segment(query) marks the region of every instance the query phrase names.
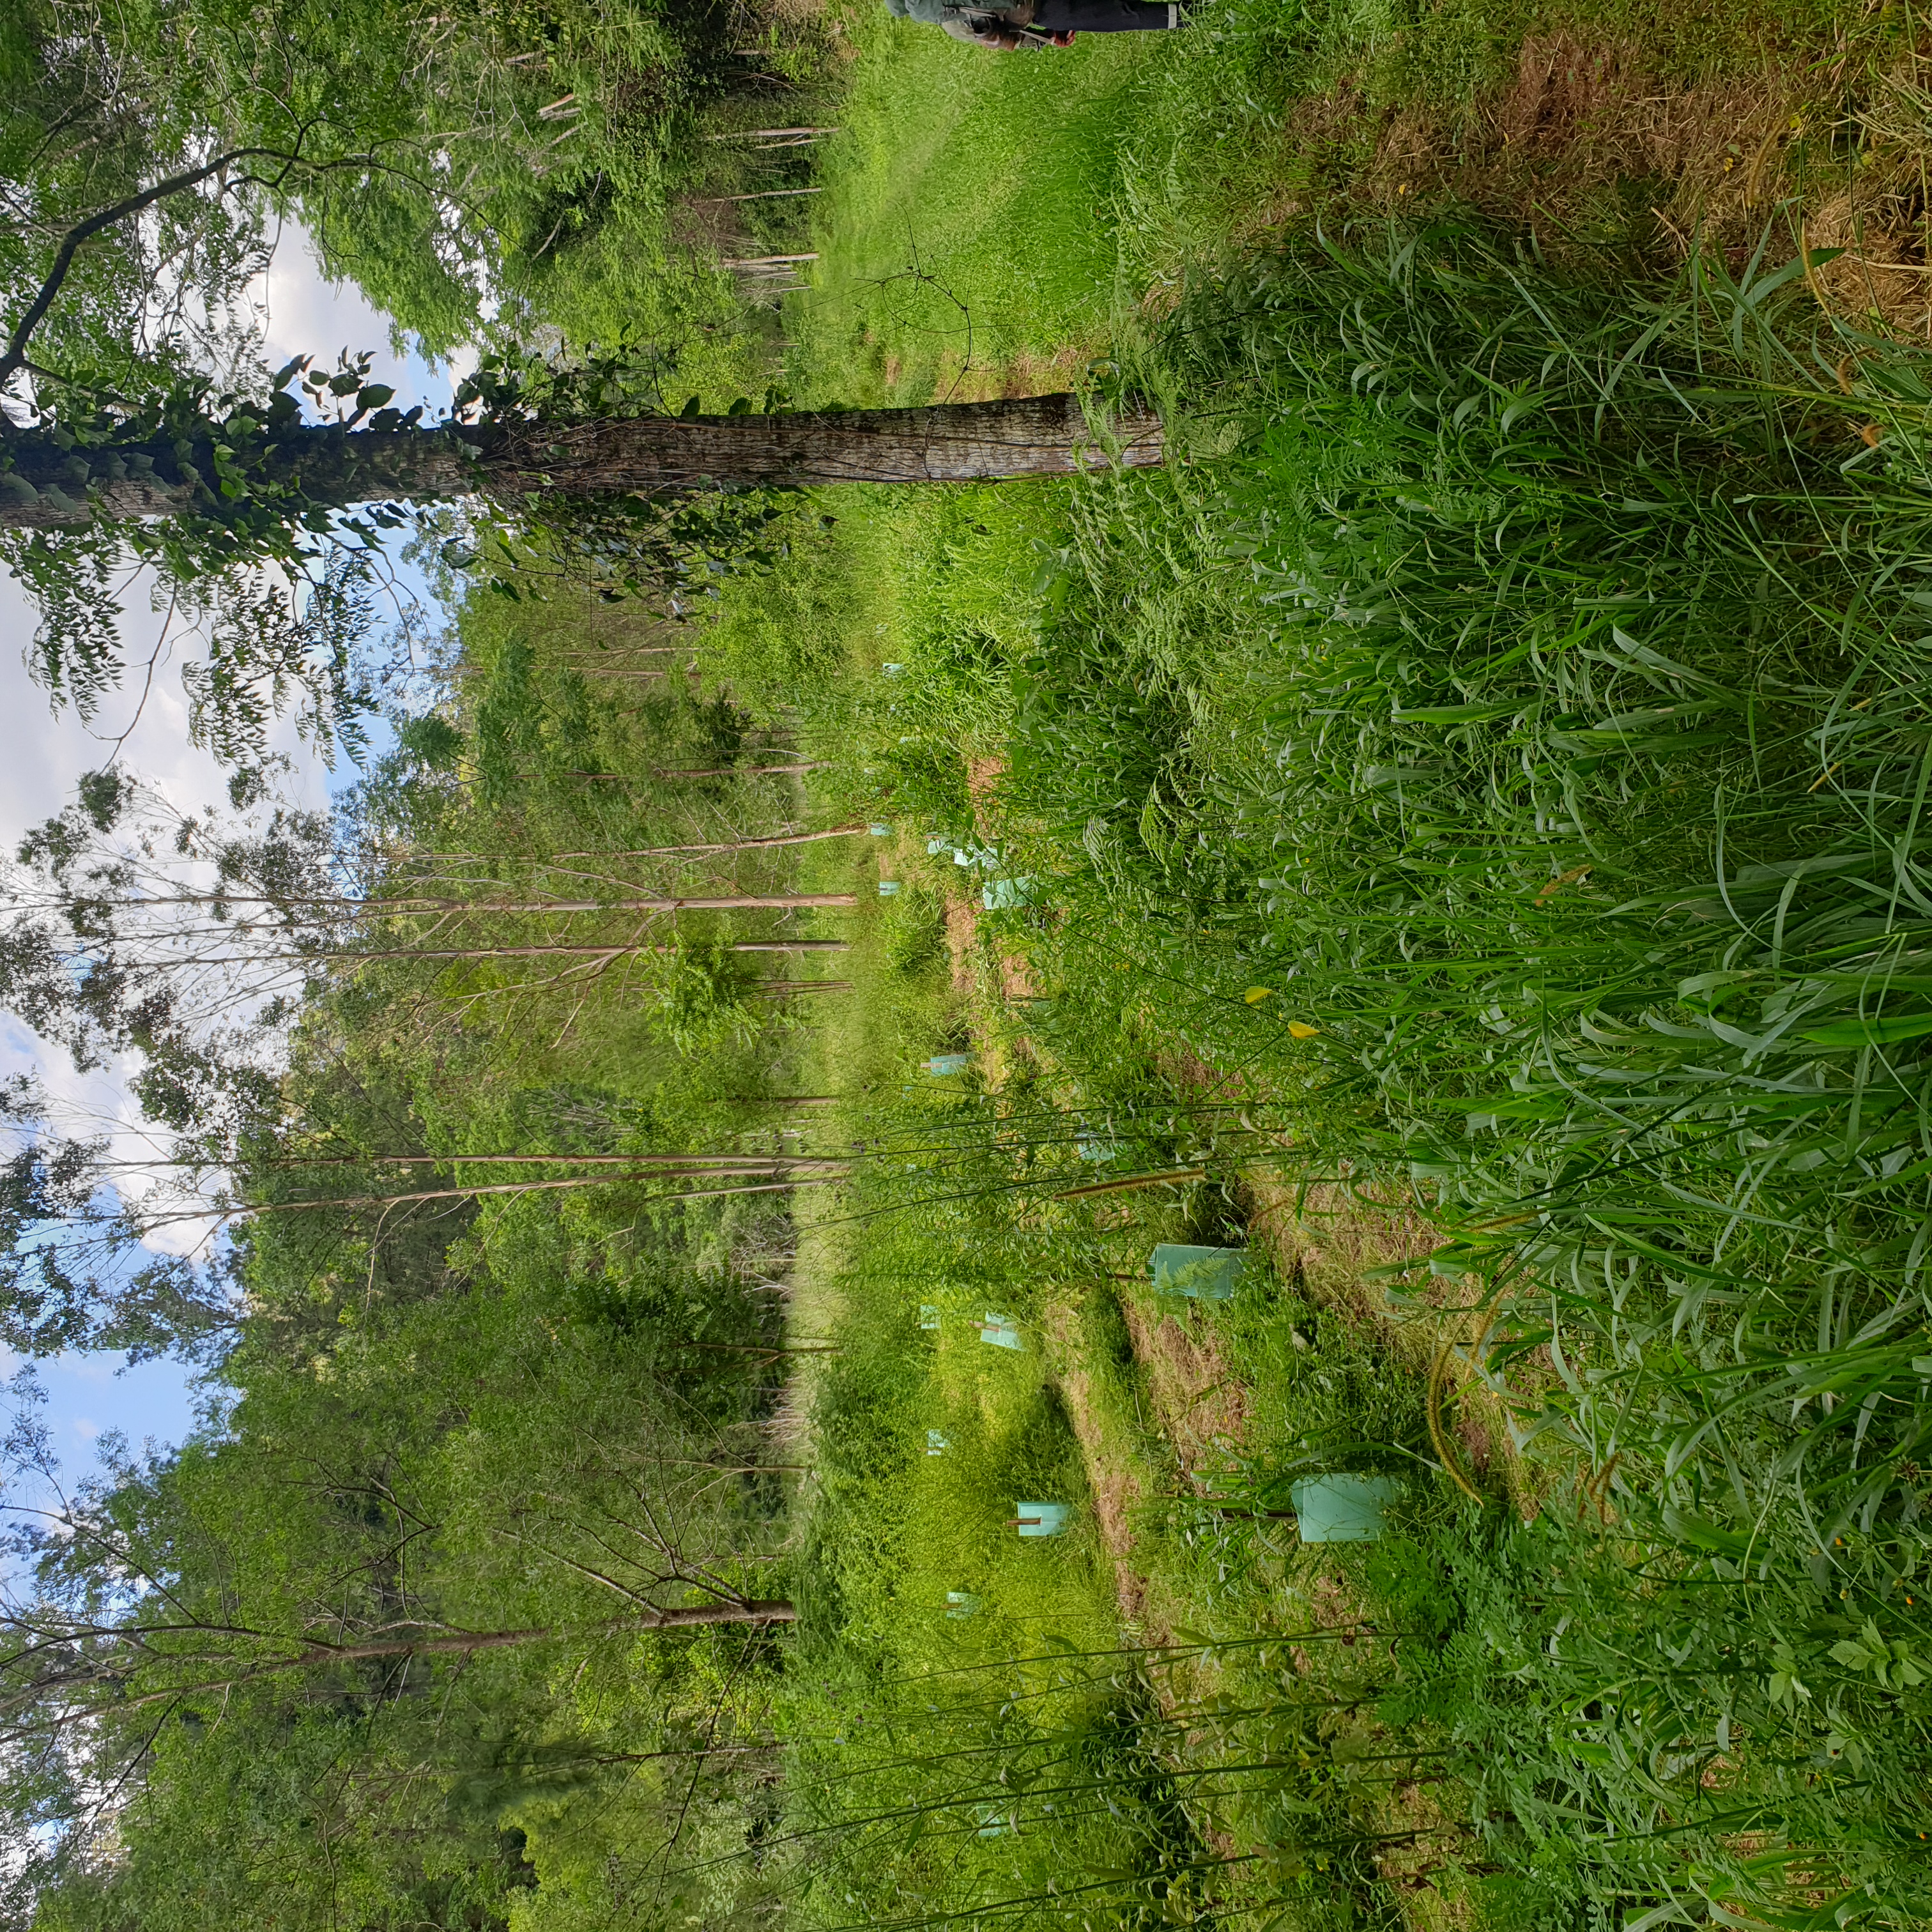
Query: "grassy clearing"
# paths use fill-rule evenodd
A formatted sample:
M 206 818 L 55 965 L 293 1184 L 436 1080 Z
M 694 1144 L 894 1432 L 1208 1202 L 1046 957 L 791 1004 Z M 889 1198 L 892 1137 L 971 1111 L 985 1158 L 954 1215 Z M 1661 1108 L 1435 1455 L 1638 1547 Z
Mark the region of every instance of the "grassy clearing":
M 898 1052 L 976 1048 L 976 1126 L 892 1184 L 905 1215 L 987 1214 L 976 1251 L 1018 1264 L 1087 1473 L 1091 1520 L 1134 1627 L 1214 1640 L 1136 1693 L 1199 1852 L 1180 1859 L 1193 1912 L 1288 1912 L 1308 1923 L 1572 1924 L 1731 1911 L 1765 1924 L 1916 1924 L 1925 1914 L 1924 1430 L 1920 865 L 1923 371 L 1874 339 L 1823 328 L 1801 266 L 1772 256 L 1642 301 L 1447 232 L 1291 254 L 1190 298 L 1147 378 L 1170 385 L 1192 460 L 1156 478 L 959 496 L 908 509 L 828 499 L 820 576 L 862 581 L 896 544 L 890 594 L 850 592 L 872 624 L 849 660 L 880 668 L 822 713 L 847 786 L 894 819 L 904 880 L 954 902 L 1016 878 L 1010 909 L 952 916 L 956 1006 L 927 960 L 923 1026 L 901 1023 Z M 1313 1231 L 1353 1196 L 1397 1222 L 1381 1255 L 1254 1281 L 1240 1303 L 1180 1340 L 1131 1288 L 1151 1240 L 1295 1209 Z M 1294 1474 L 1318 1466 L 1408 1473 L 1399 1533 L 1360 1553 L 1300 1550 L 1276 1526 Z M 1072 1122 L 1124 1172 L 1205 1170 L 1168 1208 L 1125 1193 L 1088 1218 L 1034 1204 L 1082 1174 Z M 1282 1657 L 1352 1618 L 1373 1630 L 1376 1670 L 1283 1669 Z M 1226 1723 L 1162 1734 L 1162 1699 L 1226 1699 Z M 1212 1361 L 1220 1420 L 1203 1435 L 1180 1391 Z M 1168 1879 L 1112 1865 L 1117 1899 L 1167 1898 Z M 926 1263 L 889 1258 L 879 1264 L 911 1305 Z M 855 1133 L 914 1131 L 876 1104 Z M 1363 1314 L 1390 1295 L 1408 1333 Z
M 461 1240 L 424 1240 L 400 1314 L 370 1315 L 374 1251 L 256 1244 L 254 1288 L 290 1340 L 249 1397 L 291 1442 L 351 1426 L 370 1484 L 403 1461 L 440 1529 L 436 1615 L 542 1636 L 393 1700 L 358 1785 L 338 1778 L 346 1695 L 263 1739 L 298 1733 L 319 1768 L 269 1792 L 280 1749 L 230 1732 L 126 1842 L 163 1870 L 159 1924 L 204 1909 L 175 1850 L 214 1820 L 224 1873 L 265 1869 L 265 1844 L 302 1912 L 334 1923 L 348 1893 L 304 1892 L 325 1778 L 368 1924 L 1367 1928 L 1921 1926 L 1932 1918 L 1928 1538 L 1932 752 L 1924 728 L 1932 366 L 1846 320 L 1860 308 L 1862 150 L 1808 145 L 1819 23 L 1797 11 L 1591 26 L 1626 35 L 1594 124 L 1574 118 L 1608 70 L 1572 16 L 1544 10 L 1285 20 L 1231 4 L 1190 35 L 1064 62 L 980 60 L 932 35 L 866 28 L 821 221 L 820 281 L 795 308 L 801 393 L 866 400 L 1028 382 L 1095 351 L 1166 405 L 1177 459 L 1163 473 L 1012 488 L 830 494 L 790 503 L 781 564 L 726 582 L 706 643 L 753 715 L 675 671 L 669 628 L 567 600 L 467 612 L 440 748 L 418 740 L 362 802 L 372 848 L 393 837 L 503 890 L 671 880 L 706 833 L 824 818 L 838 841 L 709 848 L 719 886 L 853 892 L 848 986 L 797 982 L 727 942 L 829 934 L 766 906 L 594 968 L 508 965 L 494 948 L 344 1000 L 290 1088 L 316 1127 L 386 1148 L 398 1112 L 459 1168 L 511 1145 L 804 1152 L 850 1158 L 721 1205 L 630 1180 L 478 1206 Z M 403 1576 L 380 1510 L 311 1536 L 290 1628 L 389 1627 Z M 1326 218 L 1474 187 L 1504 210 L 1560 204 L 1562 242 Z M 1316 1473 L 1396 1486 L 1384 1535 L 1304 1544 L 1297 1486 Z M 1244 1245 L 1246 1272 L 1225 1304 L 1156 1292 L 1156 1243 Z M 1646 76 L 1712 91 L 1652 179 L 1630 158 Z M 687 1646 L 612 1618 L 650 1590 L 720 1594 L 746 1614 Z M 1843 165 L 1848 255 L 1803 249 L 1818 154 Z M 1674 284 L 1673 210 L 1746 177 Z M 292 1520 L 257 1488 L 225 1532 L 236 1552 L 270 1550 Z M 1889 56 L 1894 22 L 1850 28 L 1832 87 Z M 1715 100 L 1760 118 L 1686 158 Z M 332 1607 L 340 1550 L 360 1564 L 358 1626 Z M 764 1591 L 795 1594 L 796 1640 L 781 1643 Z M 1501 158 L 1540 100 L 1562 124 Z M 388 1106 L 386 1058 L 406 1039 L 412 1076 Z
M 1854 258 L 1820 272 L 1834 303 L 1908 329 L 1927 326 L 1912 266 L 1924 259 L 1922 76 L 1906 15 L 1815 4 L 1580 9 L 1527 0 L 1502 8 L 1336 6 L 1290 14 L 1262 0 L 1214 0 L 1186 34 L 1092 38 L 1061 56 L 1000 58 L 868 10 L 851 22 L 851 88 L 813 201 L 811 286 L 787 303 L 787 380 L 802 400 L 870 403 L 1024 391 L 1070 380 L 1147 313 L 1164 314 L 1191 265 L 1354 212 L 1468 206 L 1534 233 L 1546 250 L 1615 249 L 1639 273 L 1670 268 L 1695 233 L 1748 248 L 1768 220 Z
M 902 497 L 855 490 L 794 506 L 782 568 L 728 586 L 710 641 L 736 687 L 795 724 L 827 812 L 890 826 L 860 848 L 806 850 L 800 883 L 859 890 L 852 994 L 820 1015 L 800 1084 L 838 1099 L 811 1144 L 863 1156 L 855 1185 L 805 1214 L 790 1330 L 807 1356 L 783 1426 L 806 1482 L 793 1554 L 807 1618 L 773 1706 L 786 1773 L 740 1844 L 721 1828 L 684 1874 L 713 1916 L 776 1908 L 814 1926 L 1237 1923 L 1281 1928 L 1916 1925 L 1927 1919 L 1926 1349 L 1922 833 L 1926 370 L 1845 320 L 1902 313 L 1874 290 L 1858 215 L 1898 189 L 1910 137 L 1870 136 L 1898 23 L 1862 16 L 1822 79 L 1805 12 L 1578 18 L 1554 9 L 1296 18 L 1234 4 L 1196 34 L 1006 63 L 874 20 L 822 184 L 814 286 L 786 311 L 800 400 L 907 400 L 1066 380 L 1106 350 L 1165 399 L 1186 460 L 1160 476 Z M 1402 1493 L 1378 1544 L 1302 1546 L 1293 1484 L 1312 1471 L 1391 1475 Z M 1163 1304 L 1144 1277 L 1154 1242 L 1246 1240 L 1249 1276 L 1225 1307 Z M 1305 231 L 1429 198 L 1471 200 L 1533 230 L 1540 252 L 1455 230 Z M 1300 240 L 1210 278 L 1200 260 L 1287 230 Z M 1022 1541 L 1024 1503 L 1065 1503 L 1065 1535 Z M 1670 289 L 1684 236 L 1708 217 L 1701 280 Z M 1908 206 L 1881 232 L 1909 266 L 1924 216 Z M 1168 1185 L 1064 1198 L 1099 1178 L 1180 1173 Z M 1850 254 L 1792 259 L 1828 229 Z

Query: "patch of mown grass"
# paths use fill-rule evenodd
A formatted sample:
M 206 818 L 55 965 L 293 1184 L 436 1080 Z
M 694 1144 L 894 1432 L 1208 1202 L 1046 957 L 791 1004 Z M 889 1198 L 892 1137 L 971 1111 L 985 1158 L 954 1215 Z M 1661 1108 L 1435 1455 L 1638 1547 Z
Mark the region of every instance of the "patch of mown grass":
M 1550 1461 L 1544 1517 L 1526 1529 L 1457 1500 L 1437 1377 L 1396 1372 L 1372 1336 L 1243 1301 L 1211 1322 L 1252 1402 L 1238 1446 L 1142 1542 L 1163 1603 L 1194 1604 L 1213 1635 L 1255 1633 L 1299 1573 L 1268 1516 L 1298 1469 L 1372 1455 L 1423 1472 L 1391 1538 L 1322 1574 L 1402 1647 L 1339 1730 L 1276 1667 L 1256 1798 L 1189 1813 L 1209 1842 L 1251 1843 L 1373 1912 L 1406 1886 L 1499 1925 L 1718 1907 L 1794 1928 L 1828 1910 L 1900 1927 L 1923 1920 L 1928 1658 L 1922 1611 L 1924 1302 L 1920 880 L 1924 374 L 1880 342 L 1815 330 L 1798 267 L 1757 266 L 1636 310 L 1608 284 L 1568 283 L 1461 234 L 1263 264 L 1182 314 L 1167 370 L 1196 404 L 1186 466 L 1078 485 L 1025 562 L 1039 601 L 975 658 L 976 710 L 943 620 L 1019 554 L 975 529 L 907 562 L 926 584 L 848 754 L 873 783 L 896 783 L 902 740 L 934 778 L 912 798 L 976 859 L 959 878 L 1031 877 L 1031 904 L 979 918 L 986 944 L 1031 951 L 1040 1000 L 1011 1016 L 1004 1120 L 1052 1103 L 1130 1172 L 1192 1164 L 1406 1201 L 1437 1246 L 1432 1274 L 1387 1273 L 1444 1361 L 1514 1396 L 1519 1439 Z M 1075 1169 L 1065 1127 L 1044 1170 L 982 1141 L 937 1157 L 956 1192 L 1011 1202 Z M 1132 1270 L 1099 1231 L 1016 1214 L 1000 1240 L 1065 1276 Z M 1236 1730 L 1212 1753 L 1162 1746 L 1206 1794 L 1243 1748 Z M 1002 787 L 965 784 L 1004 714 L 1016 757 Z M 1134 1388 L 1100 1378 L 1095 1399 L 1119 1442 Z M 1337 1770 L 1342 1762 L 1408 1765 L 1406 1784 Z M 1137 1200 L 1131 1240 L 1160 1224 Z
M 1788 184 L 1810 204 L 1843 196 L 1838 176 L 1859 172 L 1874 135 L 1858 119 L 1893 86 L 1884 77 L 1907 50 L 1904 16 L 1887 10 L 1851 17 L 1828 0 L 1709 0 L 1686 8 L 1516 0 L 1502 6 L 1337 4 L 1289 10 L 1266 0 L 1204 0 L 1184 32 L 1088 38 L 1063 53 L 1002 57 L 867 10 L 853 24 L 858 55 L 815 200 L 810 287 L 788 301 L 787 379 L 803 401 L 874 404 L 1047 389 L 1077 383 L 1090 361 L 1136 338 L 1197 265 L 1372 205 L 1468 203 L 1534 230 L 1549 248 L 1610 241 L 1649 268 L 1678 261 L 1683 233 L 1714 226 L 1734 241 L 1766 217 Z M 1898 221 L 1871 204 L 1873 236 Z
M 1001 368 L 1026 352 L 1048 354 L 1103 334 L 1111 308 L 1114 260 L 1103 212 L 1117 189 L 1118 130 L 1132 116 L 1142 55 L 1127 36 L 1068 60 L 986 58 L 935 32 L 880 15 L 864 16 L 842 136 L 826 160 L 812 295 L 795 303 L 794 382 L 804 395 L 853 402 L 929 399 L 942 371 Z

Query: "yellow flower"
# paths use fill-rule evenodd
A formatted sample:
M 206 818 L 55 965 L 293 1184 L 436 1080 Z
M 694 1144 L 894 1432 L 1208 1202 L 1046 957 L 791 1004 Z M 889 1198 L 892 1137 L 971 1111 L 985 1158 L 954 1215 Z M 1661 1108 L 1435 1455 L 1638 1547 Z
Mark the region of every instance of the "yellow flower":
M 1288 1030 L 1292 1037 L 1299 1040 L 1317 1036 L 1320 1030 L 1300 1022 L 1290 1022 Z
M 1245 1002 L 1251 1006 L 1257 1005 L 1273 996 L 1274 989 L 1267 986 L 1256 986 L 1248 988 L 1243 996 Z

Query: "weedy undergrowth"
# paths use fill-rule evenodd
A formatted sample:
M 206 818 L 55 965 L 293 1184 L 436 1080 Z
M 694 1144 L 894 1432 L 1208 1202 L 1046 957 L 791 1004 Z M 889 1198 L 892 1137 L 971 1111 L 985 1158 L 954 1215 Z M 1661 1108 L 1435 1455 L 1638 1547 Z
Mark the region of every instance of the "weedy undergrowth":
M 1702 1578 L 1740 1628 L 1728 1666 L 1780 1710 L 1821 1766 L 1852 1736 L 1849 1684 L 1868 1679 L 1898 1710 L 1866 1734 L 1916 1740 L 1928 1420 L 1932 910 L 1925 700 L 1932 658 L 1932 366 L 1820 314 L 1802 260 L 1694 259 L 1677 286 L 1650 297 L 1544 268 L 1468 231 L 1328 241 L 1202 286 L 1178 311 L 1160 364 L 1194 410 L 1195 462 L 1164 478 L 1096 481 L 1079 496 L 1041 652 L 1024 668 L 1006 828 L 1054 908 L 1032 916 L 1041 968 L 1103 1003 L 1118 973 L 1222 1079 L 1300 1102 L 1302 1176 L 1412 1198 L 1441 1232 L 1432 1254 L 1389 1280 L 1521 1401 L 1522 1440 L 1582 1464 L 1583 1506 L 1658 1554 L 1672 1591 Z M 1810 1864 L 1765 1845 L 1721 1882 L 1761 1917 L 1845 1907 L 1903 1923 L 1923 1905 L 1918 1843 L 1876 1822 L 1898 1804 L 1916 1833 L 1927 1800 L 1910 1774 L 1881 1802 L 1877 1772 L 1835 1784 L 1836 1852 Z M 1582 1756 L 1606 1833 L 1628 1765 Z M 1615 1628 L 1650 1644 L 1672 1619 L 1647 1598 Z M 1748 1805 L 1708 1846 L 1763 1827 Z M 1080 1052 L 1079 1012 L 1059 1021 L 1063 1051 Z M 1800 1704 L 1821 1660 L 1834 1691 Z

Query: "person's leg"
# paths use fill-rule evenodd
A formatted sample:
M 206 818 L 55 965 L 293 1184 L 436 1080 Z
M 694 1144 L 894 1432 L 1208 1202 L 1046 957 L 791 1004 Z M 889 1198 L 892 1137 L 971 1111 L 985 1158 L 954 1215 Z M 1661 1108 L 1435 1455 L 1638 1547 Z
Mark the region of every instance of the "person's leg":
M 1186 7 L 1164 0 L 1036 0 L 1032 26 L 1034 32 L 1044 34 L 1162 30 L 1182 24 L 1186 17 Z

